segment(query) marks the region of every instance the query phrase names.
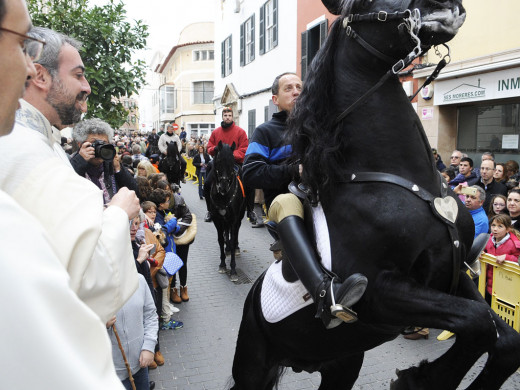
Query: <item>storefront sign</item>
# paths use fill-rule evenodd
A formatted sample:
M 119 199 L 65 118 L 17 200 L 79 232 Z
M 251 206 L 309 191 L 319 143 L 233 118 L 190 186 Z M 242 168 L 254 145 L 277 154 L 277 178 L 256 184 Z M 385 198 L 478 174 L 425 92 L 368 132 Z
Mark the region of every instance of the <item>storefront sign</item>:
M 501 71 L 473 75 L 454 79 L 450 79 L 436 82 L 434 88 L 434 104 L 438 105 L 455 104 L 479 101 L 507 98 L 520 96 L 520 68 L 514 68 Z

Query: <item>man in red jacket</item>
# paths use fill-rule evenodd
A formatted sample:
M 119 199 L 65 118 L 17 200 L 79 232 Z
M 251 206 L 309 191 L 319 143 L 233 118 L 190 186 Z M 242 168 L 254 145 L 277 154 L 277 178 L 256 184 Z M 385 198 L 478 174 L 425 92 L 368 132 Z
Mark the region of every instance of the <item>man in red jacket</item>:
M 217 128 L 212 132 L 207 145 L 207 153 L 214 157 L 215 152 L 215 148 L 220 141 L 229 145 L 235 143 L 236 147 L 233 152 L 236 165 L 242 166 L 246 151 L 249 144 L 245 130 L 235 124 L 233 120 L 233 112 L 231 107 L 224 107 L 222 114 L 222 119 L 221 126 Z M 206 200 L 207 208 L 207 213 L 205 219 L 206 223 L 212 221 L 209 205 L 211 183 L 213 182 L 212 166 L 211 162 L 207 169 L 207 177 L 204 184 L 204 196 Z M 257 220 L 254 210 L 254 189 L 244 188 L 246 194 L 247 216 L 252 224 L 256 224 Z

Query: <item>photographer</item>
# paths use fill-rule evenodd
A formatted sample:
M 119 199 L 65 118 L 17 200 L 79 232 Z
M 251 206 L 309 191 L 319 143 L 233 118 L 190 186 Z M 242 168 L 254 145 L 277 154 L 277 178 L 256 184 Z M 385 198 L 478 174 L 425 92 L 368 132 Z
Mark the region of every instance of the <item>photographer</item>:
M 73 154 L 70 161 L 72 166 L 77 173 L 91 181 L 99 188 L 103 191 L 104 204 L 108 204 L 120 188 L 125 187 L 138 193 L 137 184 L 134 178 L 126 169 L 122 169 L 122 165 L 114 147 L 111 143 L 113 138 L 113 130 L 107 123 L 99 119 L 90 119 L 79 122 L 75 125 L 72 133 L 74 141 L 78 144 L 79 151 Z

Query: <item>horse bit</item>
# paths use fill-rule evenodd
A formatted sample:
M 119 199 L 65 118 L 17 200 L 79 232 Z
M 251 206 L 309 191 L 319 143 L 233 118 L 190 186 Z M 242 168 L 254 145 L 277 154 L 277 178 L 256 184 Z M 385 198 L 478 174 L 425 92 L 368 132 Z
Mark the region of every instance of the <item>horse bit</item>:
M 348 37 L 353 39 L 369 52 L 378 58 L 387 63 L 393 64 L 388 72 L 371 88 L 363 95 L 340 114 L 336 119 L 334 124 L 336 125 L 340 122 L 357 107 L 363 103 L 380 87 L 384 84 L 390 76 L 397 74 L 411 64 L 413 60 L 419 56 L 423 51 L 420 39 L 418 35 L 421 27 L 421 19 L 420 10 L 416 8 L 412 10 L 408 9 L 401 12 L 388 13 L 383 11 L 365 14 L 351 14 L 344 17 L 342 23 Z M 393 58 L 383 53 L 366 42 L 349 24 L 359 22 L 388 22 L 387 21 L 400 20 L 404 21 L 398 27 L 404 26 L 411 38 L 415 43 L 415 47 L 404 58 L 397 61 Z M 440 72 L 450 61 L 450 54 L 449 47 L 445 44 L 441 44 L 447 48 L 448 52 L 437 65 L 435 69 L 425 82 L 410 99 L 411 100 L 416 96 L 419 91 L 434 80 Z M 435 47 L 436 54 L 440 56 L 439 49 Z

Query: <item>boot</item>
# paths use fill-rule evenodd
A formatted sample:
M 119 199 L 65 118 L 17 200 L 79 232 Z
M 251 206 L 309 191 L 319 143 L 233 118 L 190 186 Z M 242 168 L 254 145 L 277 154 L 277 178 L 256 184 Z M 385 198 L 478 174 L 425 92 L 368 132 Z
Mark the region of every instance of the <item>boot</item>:
M 177 289 L 176 287 L 172 287 L 170 291 L 170 300 L 174 303 L 178 303 L 176 304 L 182 303 L 182 299 L 181 298 L 178 294 Z
M 180 298 L 181 298 L 183 302 L 185 302 L 189 301 L 188 290 L 187 291 L 187 286 L 180 286 Z
M 326 326 L 330 327 L 336 326 L 340 323 L 334 317 L 348 323 L 357 321 L 357 314 L 349 308 L 359 301 L 366 289 L 367 279 L 364 275 L 357 273 L 348 277 L 345 281 L 341 282 L 336 278 L 332 279 L 321 267 L 318 257 L 309 241 L 303 220 L 297 216 L 292 215 L 283 219 L 277 226 L 277 231 L 288 259 L 295 272 L 316 303 L 318 308 L 315 318 L 321 318 Z M 332 320 L 336 320 L 333 326 L 328 326 Z
M 160 351 L 156 351 L 154 355 L 154 360 L 157 365 L 160 366 L 164 365 L 165 360 L 161 352 Z

